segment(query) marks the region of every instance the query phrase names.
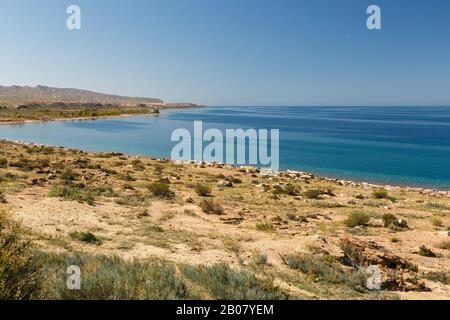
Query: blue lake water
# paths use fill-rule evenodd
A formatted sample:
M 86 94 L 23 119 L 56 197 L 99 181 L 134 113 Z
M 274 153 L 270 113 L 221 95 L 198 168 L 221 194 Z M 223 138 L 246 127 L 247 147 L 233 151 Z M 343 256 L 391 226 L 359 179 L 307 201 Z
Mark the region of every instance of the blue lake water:
M 223 130 L 229 128 L 263 128 L 280 130 L 280 168 L 308 171 L 321 175 L 367 181 L 413 185 L 450 189 L 450 107 L 210 107 L 206 108 L 164 111 L 160 116 L 139 116 L 120 118 L 78 121 L 60 121 L 19 125 L 0 125 L 0 138 L 63 146 L 95 151 L 113 151 L 134 154 L 158 156 L 169 156 L 175 143 L 170 140 L 172 131 L 177 128 L 193 129 L 193 121 L 202 120 L 205 128 L 217 128 Z

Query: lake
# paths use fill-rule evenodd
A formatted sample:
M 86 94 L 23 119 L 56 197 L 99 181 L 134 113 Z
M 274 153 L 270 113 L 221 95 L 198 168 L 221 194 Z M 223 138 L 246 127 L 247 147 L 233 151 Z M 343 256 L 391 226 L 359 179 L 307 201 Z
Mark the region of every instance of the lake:
M 14 125 L 0 125 L 0 138 L 76 148 L 93 151 L 112 151 L 140 155 L 149 155 L 159 157 L 168 157 L 175 143 L 170 140 L 172 130 L 179 128 L 193 129 L 193 121 L 202 121 L 205 128 L 216 128 L 223 130 L 230 128 L 280 129 L 280 168 L 306 171 L 326 176 L 374 182 L 450 189 L 450 107 L 209 107 L 193 109 L 163 110 L 160 116 L 143 116 L 90 120 L 60 121 Z

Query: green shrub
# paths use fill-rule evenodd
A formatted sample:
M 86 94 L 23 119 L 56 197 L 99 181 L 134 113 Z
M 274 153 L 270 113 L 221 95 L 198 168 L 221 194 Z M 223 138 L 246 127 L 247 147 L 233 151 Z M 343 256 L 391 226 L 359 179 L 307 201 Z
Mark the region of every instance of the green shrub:
M 256 229 L 260 231 L 271 232 L 275 231 L 275 228 L 273 224 L 269 222 L 261 222 L 256 224 Z
M 425 275 L 425 278 L 432 281 L 436 282 L 440 282 L 446 285 L 450 285 L 450 272 L 448 271 L 438 271 L 436 272 L 430 272 Z
M 220 215 L 224 214 L 224 210 L 220 204 L 220 203 L 213 201 L 215 200 L 205 199 L 207 200 L 203 200 L 200 204 L 200 206 L 203 212 L 207 214 L 213 214 Z
M 81 254 L 70 255 L 66 254 L 42 254 L 38 257 L 46 264 L 46 299 L 80 300 L 160 300 L 191 299 L 196 297 L 190 294 L 184 281 L 176 275 L 175 268 L 171 263 L 160 260 L 140 261 L 135 260 L 127 261 L 118 257 L 92 256 Z M 66 270 L 69 265 L 75 265 L 80 267 L 82 277 L 81 290 L 69 290 L 66 285 L 67 276 Z
M 0 203 L 4 204 L 8 202 L 7 201 L 5 195 L 4 196 L 3 192 L 0 191 Z
M 268 258 L 266 254 L 260 253 L 254 253 L 251 259 L 251 263 L 254 265 L 258 266 L 267 265 L 268 263 Z
M 370 221 L 370 216 L 366 213 L 357 211 L 349 214 L 348 218 L 346 219 L 344 223 L 349 227 L 364 226 Z
M 89 232 L 74 232 L 70 233 L 70 235 L 73 239 L 91 244 L 97 245 L 101 245 L 102 243 L 102 241 L 96 237 L 93 233 Z
M 49 193 L 49 197 L 60 197 L 66 200 L 82 202 L 86 202 L 90 205 L 94 205 L 94 198 L 91 192 L 82 188 L 76 186 L 70 185 L 64 185 L 58 184 L 53 186 Z
M 396 225 L 398 220 L 398 219 L 395 215 L 388 213 L 383 215 L 382 219 L 385 227 L 389 227 L 391 225 Z
M 116 199 L 115 198 L 115 203 L 120 204 L 118 205 L 137 206 L 141 206 L 149 202 L 147 198 L 143 195 L 137 192 L 130 195 L 129 194 L 123 195 Z
M 299 194 L 299 190 L 297 186 L 294 185 L 289 183 L 283 186 L 279 185 L 275 185 L 273 188 L 272 193 L 277 195 L 280 194 L 288 195 L 292 196 L 296 196 Z
M 35 167 L 35 163 L 29 159 L 22 157 L 20 157 L 17 161 L 10 163 L 10 167 L 11 166 L 23 171 L 30 171 L 34 169 Z
M 6 168 L 8 164 L 8 160 L 6 158 L 2 157 L 1 159 L 0 157 L 0 168 Z
M 209 186 L 201 184 L 196 184 L 194 189 L 197 195 L 205 197 L 208 196 L 210 196 L 212 192 L 211 188 Z
M 246 270 L 234 270 L 224 263 L 219 263 L 211 266 L 199 265 L 201 266 L 186 266 L 181 269 L 186 277 L 200 286 L 207 290 L 210 295 L 215 299 L 224 300 L 276 300 L 287 299 L 288 295 L 272 284 L 274 280 L 258 278 L 252 273 Z
M 0 212 L 0 300 L 26 300 L 39 298 L 42 285 L 43 275 L 41 271 L 41 265 L 37 263 L 33 258 L 33 249 L 30 243 L 24 240 L 22 236 L 22 231 L 18 225 L 9 221 L 3 212 Z
M 333 259 L 328 256 L 306 255 L 288 255 L 283 257 L 283 261 L 291 268 L 299 271 L 311 277 L 312 279 L 322 281 L 326 283 L 337 284 L 343 285 L 355 290 L 360 290 L 365 287 L 367 276 L 361 272 L 345 272 Z
M 302 196 L 308 199 L 322 199 L 320 198 L 324 195 L 335 196 L 335 194 L 330 190 L 315 189 L 311 189 L 306 191 L 301 194 Z
M 61 174 L 60 178 L 63 180 L 68 181 L 72 181 L 77 179 L 78 175 L 78 174 L 69 168 L 66 168 Z
M 374 190 L 372 193 L 372 197 L 375 199 L 387 199 L 393 202 L 396 200 L 395 198 L 389 195 L 387 190 L 383 188 L 381 188 Z
M 174 197 L 174 194 L 170 189 L 168 184 L 159 182 L 154 182 L 147 187 L 150 192 L 156 197 L 166 199 L 170 199 Z
M 419 249 L 419 250 L 418 254 L 425 257 L 430 257 L 434 258 L 437 257 L 436 253 L 435 253 L 430 249 L 422 245 Z
M 141 160 L 137 159 L 135 159 L 131 161 L 132 166 L 135 171 L 141 171 L 145 170 L 145 167 Z

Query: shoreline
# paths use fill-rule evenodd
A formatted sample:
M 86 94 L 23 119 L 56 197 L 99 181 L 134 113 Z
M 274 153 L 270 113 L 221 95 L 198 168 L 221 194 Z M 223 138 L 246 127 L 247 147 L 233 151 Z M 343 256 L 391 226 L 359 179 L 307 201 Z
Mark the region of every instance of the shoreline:
M 119 118 L 123 118 L 135 116 L 157 116 L 160 114 L 158 113 L 138 113 L 134 114 L 129 114 L 113 115 L 107 116 L 85 117 L 64 118 L 44 119 L 29 120 L 19 121 L 4 121 L 0 120 L 0 125 L 6 125 L 10 124 L 15 125 L 35 123 L 40 123 L 56 121 L 86 121 L 93 120 Z
M 260 167 L 245 165 L 234 165 L 218 163 L 212 163 L 194 160 L 188 161 L 181 161 L 175 160 L 165 157 L 159 157 L 148 155 L 136 155 L 119 152 L 115 152 L 111 151 L 107 152 L 83 150 L 83 149 L 52 145 L 15 140 L 11 140 L 0 138 L 0 141 L 10 143 L 26 146 L 51 147 L 67 150 L 75 150 L 91 154 L 121 154 L 126 157 L 131 158 L 141 158 L 154 160 L 164 162 L 170 162 L 177 165 L 192 165 L 199 168 L 219 168 L 228 169 L 247 174 L 259 174 L 266 177 L 282 177 L 289 178 L 293 180 L 306 181 L 314 179 L 326 182 L 336 183 L 342 186 L 347 186 L 359 188 L 382 188 L 388 190 L 402 190 L 418 192 L 424 194 L 442 196 L 450 198 L 450 190 L 435 188 L 430 188 L 407 185 L 397 185 L 356 180 L 351 180 L 343 178 L 335 178 L 319 175 L 309 172 L 288 169 L 279 171 L 271 174 L 263 174 Z
M 286 175 L 292 178 L 298 178 L 302 176 L 309 176 L 319 180 L 337 183 L 343 186 L 350 186 L 374 188 L 384 188 L 388 190 L 402 189 L 420 192 L 427 194 L 438 194 L 450 197 L 450 187 L 445 188 L 421 186 L 412 184 L 395 184 L 365 180 L 353 179 L 343 176 L 330 176 L 318 174 L 310 172 L 286 168 L 278 171 L 274 176 L 281 176 Z M 158 109 L 159 113 L 147 113 L 125 114 L 105 116 L 65 118 L 58 118 L 42 120 L 6 121 L 0 121 L 0 125 L 6 125 L 10 124 L 15 125 L 50 122 L 55 121 L 90 121 L 107 119 L 124 118 L 136 116 L 159 116 L 166 110 L 199 108 L 206 107 L 197 105 L 185 107 L 181 106 Z M 183 162 L 172 160 L 168 158 L 159 158 L 155 156 L 138 154 L 134 155 L 124 153 L 125 156 L 132 157 L 138 157 L 154 159 L 167 159 L 173 163 L 177 163 L 203 165 L 210 167 L 219 166 L 241 170 L 244 168 L 260 172 L 261 168 L 254 166 L 247 165 L 243 166 L 223 164 L 218 163 L 216 164 L 195 161 L 195 160 Z M 67 149 L 74 149 L 85 152 L 94 154 L 109 153 L 94 150 L 90 151 L 76 148 L 52 145 L 47 145 L 35 142 L 17 141 L 0 138 L 0 141 L 4 141 L 9 142 L 32 146 L 46 146 Z
M 7 121 L 0 119 L 0 125 L 17 124 L 39 123 L 43 122 L 60 121 L 94 120 L 103 119 L 123 118 L 135 116 L 158 116 L 165 110 L 184 109 L 203 108 L 207 106 L 188 104 L 167 104 L 158 110 L 154 113 L 133 113 L 129 114 L 127 113 L 114 115 L 83 117 L 56 118 L 42 119 L 28 119 L 21 121 L 17 120 Z

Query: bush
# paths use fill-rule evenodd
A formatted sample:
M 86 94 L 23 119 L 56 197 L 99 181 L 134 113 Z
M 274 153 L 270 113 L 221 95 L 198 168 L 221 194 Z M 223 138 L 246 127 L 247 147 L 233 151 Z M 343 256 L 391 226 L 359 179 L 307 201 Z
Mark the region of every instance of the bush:
M 3 204 L 7 203 L 7 201 L 5 195 L 4 196 L 3 192 L 0 191 L 0 203 Z
M 74 239 L 91 244 L 98 245 L 102 244 L 102 241 L 96 237 L 93 233 L 89 232 L 73 232 L 69 235 Z
M 145 167 L 141 160 L 137 159 L 135 159 L 131 161 L 132 166 L 135 171 L 141 171 L 145 170 Z
M 156 197 L 166 199 L 170 199 L 174 197 L 174 194 L 170 189 L 168 184 L 159 182 L 154 182 L 148 186 L 148 190 Z
M 372 193 L 372 197 L 375 199 L 387 199 L 393 202 L 396 200 L 396 199 L 388 194 L 387 190 L 383 188 L 381 188 L 374 190 Z
M 221 203 L 216 202 L 212 200 L 205 200 L 200 203 L 200 206 L 203 212 L 207 214 L 213 214 L 220 215 L 224 214 L 224 210 L 220 204 Z
M 118 257 L 92 256 L 80 254 L 71 255 L 65 254 L 41 254 L 39 258 L 46 264 L 46 274 L 48 278 L 46 285 L 47 289 L 45 293 L 47 299 L 86 300 L 163 300 L 190 299 L 195 298 L 189 292 L 185 282 L 177 276 L 173 264 L 160 260 L 154 260 L 142 262 L 134 260 L 128 262 Z M 71 265 L 80 266 L 82 275 L 81 290 L 69 290 L 66 285 L 66 268 Z
M 433 216 L 431 219 L 431 222 L 433 226 L 437 227 L 441 227 L 443 226 L 443 222 L 442 219 L 437 216 Z
M 450 272 L 446 271 L 438 271 L 436 272 L 430 272 L 425 275 L 425 278 L 432 281 L 436 282 L 440 282 L 446 285 L 450 285 Z
M 382 219 L 385 227 L 388 227 L 392 225 L 396 225 L 398 220 L 398 219 L 395 215 L 388 213 L 383 215 Z
M 6 168 L 8 164 L 8 160 L 6 158 L 2 157 L 1 159 L 0 157 L 0 168 Z
M 302 193 L 301 195 L 308 199 L 322 199 L 320 198 L 324 195 L 335 196 L 335 194 L 330 190 L 312 189 L 311 189 Z
M 130 195 L 127 194 L 115 199 L 115 203 L 120 204 L 118 205 L 136 206 L 140 206 L 145 205 L 148 201 L 148 199 L 143 195 L 137 192 Z
M 25 171 L 30 171 L 34 169 L 35 165 L 32 161 L 26 158 L 22 157 L 20 157 L 16 162 L 10 163 L 10 166 L 17 168 L 20 170 Z
M 54 185 L 49 193 L 49 197 L 60 197 L 70 201 L 86 202 L 90 205 L 94 205 L 94 198 L 92 194 L 88 191 L 82 188 L 76 186 L 70 185 Z
M 277 195 L 280 194 L 295 196 L 299 194 L 298 188 L 294 185 L 289 183 L 284 186 L 279 185 L 275 185 L 273 191 L 272 189 L 272 193 Z
M 371 217 L 367 214 L 363 212 L 352 212 L 345 221 L 344 223 L 349 227 L 364 226 L 369 222 L 370 218 Z
M 341 269 L 339 265 L 334 260 L 328 256 L 287 255 L 283 257 L 283 261 L 291 268 L 299 271 L 309 276 L 315 280 L 323 281 L 327 283 L 344 285 L 354 289 L 360 290 L 365 287 L 367 276 L 361 272 L 348 273 Z
M 435 253 L 430 249 L 424 246 L 421 246 L 419 249 L 419 250 L 418 254 L 425 257 L 430 257 L 434 258 L 437 257 L 436 253 Z
M 61 179 L 67 181 L 72 181 L 77 179 L 78 175 L 78 174 L 69 168 L 66 168 L 61 174 Z
M 34 261 L 32 248 L 30 243 L 22 239 L 22 231 L 18 225 L 8 221 L 3 212 L 0 212 L 0 300 L 26 300 L 39 298 L 41 289 L 43 276 L 40 265 Z
M 272 223 L 266 222 L 256 223 L 256 229 L 260 231 L 271 232 L 275 230 L 275 229 Z
M 266 254 L 260 253 L 254 253 L 251 259 L 251 263 L 256 266 L 268 265 L 268 258 Z
M 196 184 L 195 188 L 194 189 L 197 195 L 205 197 L 208 196 L 210 196 L 212 192 L 211 188 L 209 186 L 201 184 Z
M 275 286 L 272 280 L 257 278 L 254 274 L 249 271 L 243 270 L 234 270 L 224 263 L 220 263 L 210 266 L 201 265 L 199 266 L 186 266 L 182 268 L 182 271 L 187 278 L 206 289 L 212 295 L 214 299 L 225 300 L 276 300 L 287 299 L 288 295 Z

